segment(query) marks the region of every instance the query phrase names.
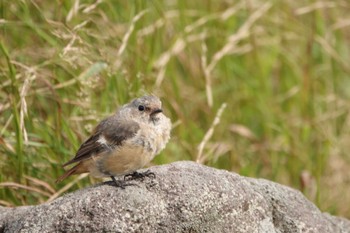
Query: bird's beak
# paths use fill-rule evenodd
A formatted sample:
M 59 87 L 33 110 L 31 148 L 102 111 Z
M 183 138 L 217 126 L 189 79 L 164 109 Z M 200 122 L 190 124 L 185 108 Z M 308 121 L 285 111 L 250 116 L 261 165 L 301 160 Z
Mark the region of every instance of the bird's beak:
M 153 116 L 157 114 L 162 112 L 162 109 L 154 109 L 156 110 L 152 111 L 150 115 Z

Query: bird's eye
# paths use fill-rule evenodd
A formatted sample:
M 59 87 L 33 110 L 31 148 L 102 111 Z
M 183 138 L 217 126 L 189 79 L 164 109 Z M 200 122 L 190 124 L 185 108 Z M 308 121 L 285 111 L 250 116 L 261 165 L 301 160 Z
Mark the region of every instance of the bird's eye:
M 144 111 L 145 109 L 145 107 L 143 105 L 139 105 L 138 108 L 139 111 Z

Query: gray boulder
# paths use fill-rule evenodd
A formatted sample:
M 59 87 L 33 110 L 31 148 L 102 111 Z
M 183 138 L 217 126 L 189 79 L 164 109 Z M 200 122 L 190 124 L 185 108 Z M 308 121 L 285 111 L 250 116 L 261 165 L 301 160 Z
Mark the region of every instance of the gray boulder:
M 193 162 L 178 162 L 167 165 L 150 168 L 156 175 L 155 179 L 148 178 L 131 181 L 136 186 L 128 186 L 124 189 L 115 187 L 111 182 L 104 183 L 67 194 L 51 202 L 35 206 L 29 206 L 13 208 L 0 208 L 0 232 L 230 232 L 343 232 L 350 232 L 350 221 L 343 218 L 335 217 L 321 211 L 298 191 L 266 180 L 243 177 L 231 172 L 216 169 L 197 164 Z

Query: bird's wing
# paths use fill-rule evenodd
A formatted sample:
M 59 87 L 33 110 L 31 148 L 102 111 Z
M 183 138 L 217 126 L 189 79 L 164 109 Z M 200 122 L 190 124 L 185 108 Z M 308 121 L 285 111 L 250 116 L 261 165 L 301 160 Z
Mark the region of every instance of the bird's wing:
M 74 158 L 63 165 L 64 166 L 84 160 L 91 158 L 93 155 L 97 155 L 110 150 L 118 146 L 122 145 L 124 141 L 134 136 L 138 132 L 139 128 L 139 124 L 133 121 L 112 121 L 105 119 L 98 125 L 94 131 L 93 135 L 89 138 L 81 145 Z

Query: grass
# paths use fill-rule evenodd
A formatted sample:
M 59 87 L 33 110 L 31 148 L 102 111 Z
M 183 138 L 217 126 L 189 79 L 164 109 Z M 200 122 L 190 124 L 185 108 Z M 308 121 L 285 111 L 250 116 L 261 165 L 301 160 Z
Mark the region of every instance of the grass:
M 11 1 L 1 0 L 0 5 L 0 170 L 0 204 L 6 206 L 38 204 L 53 199 L 63 193 L 87 186 L 97 181 L 84 175 L 73 177 L 57 185 L 53 181 L 64 172 L 60 165 L 71 158 L 99 120 L 113 113 L 117 107 L 140 95 L 153 92 L 162 98 L 166 112 L 174 124 L 171 141 L 163 152 L 154 160 L 153 164 L 164 164 L 180 160 L 192 160 L 211 166 L 237 172 L 243 175 L 269 179 L 299 189 L 322 210 L 350 218 L 350 197 L 349 155 L 350 125 L 349 105 L 350 91 L 350 25 L 348 15 L 350 4 L 345 1 L 326 2 L 322 1 L 235 1 L 130 1 Z

